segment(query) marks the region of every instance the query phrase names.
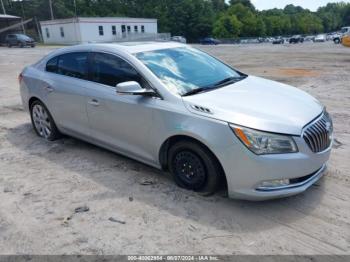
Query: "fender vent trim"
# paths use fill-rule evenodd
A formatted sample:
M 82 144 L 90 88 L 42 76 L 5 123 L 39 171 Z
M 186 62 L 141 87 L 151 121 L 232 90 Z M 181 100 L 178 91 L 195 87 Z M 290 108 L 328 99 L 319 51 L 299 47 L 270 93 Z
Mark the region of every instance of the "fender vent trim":
M 191 108 L 195 110 L 203 113 L 212 114 L 212 111 L 208 108 L 202 106 L 196 105 L 191 105 Z

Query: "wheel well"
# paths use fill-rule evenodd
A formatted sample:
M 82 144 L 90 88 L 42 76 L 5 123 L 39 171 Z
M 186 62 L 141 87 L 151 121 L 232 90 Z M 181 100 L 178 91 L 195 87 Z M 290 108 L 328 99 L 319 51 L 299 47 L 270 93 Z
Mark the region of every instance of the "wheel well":
M 29 110 L 30 109 L 32 104 L 36 101 L 40 101 L 41 103 L 40 99 L 39 99 L 36 97 L 31 97 L 29 100 L 29 104 L 28 102 L 29 106 Z
M 192 137 L 187 136 L 183 135 L 177 135 L 169 138 L 163 143 L 160 149 L 159 154 L 159 159 L 161 166 L 163 170 L 168 170 L 168 153 L 170 148 L 176 143 L 180 141 L 188 141 L 196 143 L 206 149 L 207 152 L 210 153 L 215 160 L 221 171 L 222 176 L 224 180 L 225 186 L 227 185 L 225 173 L 223 168 L 220 162 L 213 152 L 204 144 L 200 141 Z

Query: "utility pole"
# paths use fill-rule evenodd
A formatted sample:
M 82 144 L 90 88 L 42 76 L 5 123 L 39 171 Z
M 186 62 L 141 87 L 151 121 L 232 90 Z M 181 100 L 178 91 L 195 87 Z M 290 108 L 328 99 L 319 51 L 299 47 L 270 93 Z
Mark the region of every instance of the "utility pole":
M 49 0 L 49 4 L 51 16 L 51 20 L 54 20 L 53 10 L 52 5 L 52 0 Z
M 74 7 L 75 17 L 77 17 L 77 11 L 76 0 L 72 0 L 74 1 Z
M 4 5 L 3 0 L 0 0 L 1 1 L 1 5 L 3 10 L 3 14 L 7 15 L 6 14 L 6 11 Z
M 43 42 L 43 38 L 39 27 L 38 22 L 36 17 L 34 17 L 34 21 L 36 26 L 40 41 L 41 42 Z
M 23 5 L 23 1 L 21 1 L 20 4 L 21 4 L 22 16 L 22 21 L 23 23 L 24 18 L 25 20 L 25 15 Z M 25 25 L 22 23 L 22 28 L 23 33 L 26 34 Z

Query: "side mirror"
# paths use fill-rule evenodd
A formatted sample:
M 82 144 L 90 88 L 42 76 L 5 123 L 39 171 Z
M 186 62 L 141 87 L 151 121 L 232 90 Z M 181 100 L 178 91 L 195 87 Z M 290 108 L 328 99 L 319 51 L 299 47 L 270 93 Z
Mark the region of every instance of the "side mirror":
M 123 82 L 116 85 L 116 91 L 118 94 L 125 95 L 133 95 L 152 96 L 156 96 L 156 92 L 154 90 L 150 89 L 146 89 L 142 88 L 138 82 L 134 81 L 126 81 L 128 82 Z

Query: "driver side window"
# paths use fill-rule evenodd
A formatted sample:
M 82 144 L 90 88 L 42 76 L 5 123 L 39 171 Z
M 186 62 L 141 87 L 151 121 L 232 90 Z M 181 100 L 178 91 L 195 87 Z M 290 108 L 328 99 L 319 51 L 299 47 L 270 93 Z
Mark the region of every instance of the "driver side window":
M 94 52 L 92 55 L 90 70 L 90 80 L 98 83 L 115 87 L 117 84 L 128 81 L 134 81 L 138 82 L 141 86 L 145 87 L 145 82 L 136 70 L 128 63 L 122 59 L 116 56 L 110 54 Z

